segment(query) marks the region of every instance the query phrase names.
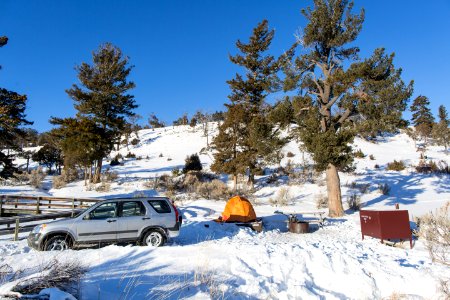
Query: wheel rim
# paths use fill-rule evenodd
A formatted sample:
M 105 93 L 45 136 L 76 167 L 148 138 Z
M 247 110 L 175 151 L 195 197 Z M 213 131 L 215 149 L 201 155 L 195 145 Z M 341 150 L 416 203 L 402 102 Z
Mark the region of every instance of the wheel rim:
M 155 246 L 159 246 L 161 244 L 162 240 L 162 235 L 160 233 L 156 232 L 153 232 L 149 234 L 146 240 L 146 244 L 148 245 Z
M 56 240 L 47 246 L 47 251 L 61 251 L 66 250 L 68 249 L 68 245 L 66 241 L 64 240 Z

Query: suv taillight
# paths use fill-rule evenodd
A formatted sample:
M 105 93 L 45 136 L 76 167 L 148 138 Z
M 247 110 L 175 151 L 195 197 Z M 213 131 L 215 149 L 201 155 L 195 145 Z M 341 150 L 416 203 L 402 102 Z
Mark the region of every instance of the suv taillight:
M 176 220 L 174 221 L 178 222 L 179 220 L 179 212 L 173 201 L 170 201 L 171 204 L 174 209 L 176 218 Z

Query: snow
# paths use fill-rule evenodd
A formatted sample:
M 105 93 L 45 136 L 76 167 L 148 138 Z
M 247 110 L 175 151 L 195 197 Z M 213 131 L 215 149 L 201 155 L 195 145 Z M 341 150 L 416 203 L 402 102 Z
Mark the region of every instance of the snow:
M 329 220 L 323 228 L 313 227 L 309 234 L 295 234 L 287 232 L 286 217 L 273 213 L 277 210 L 290 211 L 315 211 L 316 197 L 326 192 L 322 175 L 313 182 L 288 185 L 284 178 L 278 184 L 262 185 L 265 177 L 260 177 L 257 191 L 252 199 L 257 215 L 264 218 L 265 229 L 261 234 L 230 224 L 218 224 L 210 221 L 219 216 L 225 205 L 224 201 L 194 199 L 188 194 L 178 205 L 183 214 L 184 222 L 179 237 L 168 242 L 166 246 L 158 248 L 128 245 L 115 245 L 54 253 L 39 252 L 27 247 L 24 233 L 18 242 L 11 242 L 11 236 L 0 236 L 0 264 L 8 264 L 16 271 L 37 267 L 54 259 L 79 261 L 89 269 L 81 282 L 80 299 L 208 299 L 213 298 L 246 299 L 380 299 L 400 295 L 413 299 L 439 299 L 438 284 L 440 278 L 450 278 L 450 267 L 432 262 L 422 240 L 414 240 L 414 249 L 409 249 L 409 242 L 393 247 L 381 244 L 379 240 L 368 237 L 361 239 L 359 214 L 348 210 L 344 217 Z M 354 172 L 341 174 L 343 200 L 353 193 L 358 193 L 367 209 L 392 209 L 395 203 L 408 210 L 410 219 L 434 210 L 450 200 L 450 178 L 443 175 L 417 174 L 411 165 L 417 165 L 420 153 L 416 152 L 414 143 L 405 133 L 382 138 L 376 143 L 356 139 L 354 148 L 362 150 L 367 157 L 355 160 L 356 168 Z M 145 182 L 153 177 L 171 173 L 173 168 L 181 168 L 187 155 L 200 152 L 207 145 L 201 129 L 194 130 L 187 125 L 139 131 L 140 144 L 118 150 L 124 156 L 130 151 L 142 159 L 127 159 L 123 165 L 111 167 L 119 174 L 119 179 L 107 193 L 86 190 L 82 182 L 73 183 L 61 189 L 38 190 L 21 186 L 1 186 L 0 192 L 11 194 L 44 195 L 106 198 L 132 196 L 138 194 L 155 195 L 159 193 L 145 187 Z M 307 154 L 303 155 L 294 141 L 283 148 L 284 153 L 291 152 L 296 155 L 290 158 L 284 157 L 280 164 L 285 165 L 289 158 L 295 165 L 311 160 Z M 270 201 L 282 187 L 288 188 L 291 200 L 288 206 L 278 207 L 270 205 Z M 442 147 L 428 147 L 426 154 L 430 160 L 450 162 Z M 386 164 L 395 159 L 404 161 L 409 168 L 400 172 L 385 171 Z M 209 169 L 212 159 L 211 152 L 199 155 L 205 169 Z M 379 183 L 388 183 L 391 188 L 390 195 L 382 195 L 378 190 Z M 366 193 L 362 193 L 356 185 L 369 184 Z M 0 289 L 4 293 L 13 287 L 4 284 Z M 213 135 L 217 127 L 210 123 Z M 375 170 L 375 163 L 381 167 Z M 368 158 L 371 153 L 375 160 Z

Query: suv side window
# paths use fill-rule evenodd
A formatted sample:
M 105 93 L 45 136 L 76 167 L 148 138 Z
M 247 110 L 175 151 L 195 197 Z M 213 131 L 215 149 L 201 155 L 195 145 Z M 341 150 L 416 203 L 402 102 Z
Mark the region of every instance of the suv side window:
M 168 203 L 164 200 L 148 200 L 148 202 L 157 213 L 170 213 L 171 211 L 171 209 Z
M 116 217 L 116 213 L 117 203 L 115 202 L 108 202 L 110 203 L 106 203 L 102 204 L 89 213 L 89 219 L 103 219 L 112 218 Z
M 129 201 L 125 202 L 122 202 L 122 207 L 120 216 L 122 217 L 141 216 L 145 215 L 146 211 L 144 205 L 139 201 Z

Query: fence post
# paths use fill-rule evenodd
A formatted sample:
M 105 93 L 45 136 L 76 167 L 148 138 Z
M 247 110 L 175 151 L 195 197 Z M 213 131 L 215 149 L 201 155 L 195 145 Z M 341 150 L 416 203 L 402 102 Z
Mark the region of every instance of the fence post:
M 40 201 L 41 197 L 37 197 L 36 210 L 36 212 L 34 213 L 39 214 L 40 212 Z
M 6 196 L 2 195 L 0 197 L 0 217 L 2 217 L 2 210 L 3 200 L 5 197 Z
M 18 240 L 19 226 L 20 225 L 19 222 L 19 218 L 16 218 L 15 228 L 14 233 L 14 241 L 17 241 Z
M 49 210 L 51 207 L 51 203 L 52 203 L 50 199 L 48 201 L 48 206 Z

